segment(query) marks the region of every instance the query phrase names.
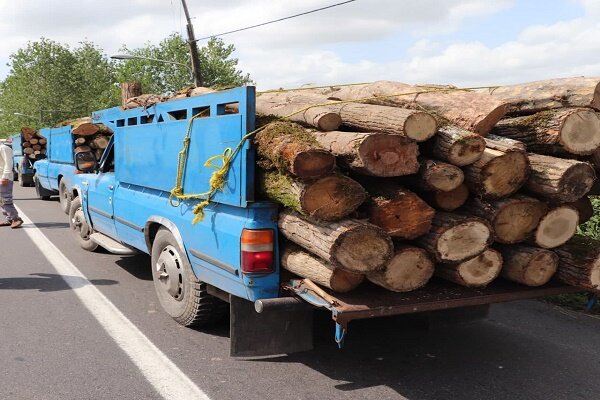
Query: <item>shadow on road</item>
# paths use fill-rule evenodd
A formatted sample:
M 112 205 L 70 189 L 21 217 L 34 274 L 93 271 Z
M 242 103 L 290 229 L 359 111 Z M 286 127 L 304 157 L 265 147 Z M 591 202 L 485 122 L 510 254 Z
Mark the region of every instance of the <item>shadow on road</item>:
M 113 285 L 119 282 L 107 279 L 97 279 L 87 280 L 83 278 L 75 276 L 65 276 L 56 274 L 36 273 L 25 277 L 20 277 L 0 278 L 0 290 L 37 290 L 41 292 L 50 292 L 75 289 L 90 284 L 97 286 L 104 285 Z
M 69 223 L 65 222 L 37 222 L 33 225 L 38 228 L 45 229 L 62 229 L 69 228 Z M 26 224 L 22 227 L 26 229 L 34 226 L 32 225 Z
M 116 264 L 136 278 L 142 280 L 148 281 L 152 281 L 152 275 L 150 258 L 148 255 L 140 253 L 132 256 L 127 256 L 115 261 Z

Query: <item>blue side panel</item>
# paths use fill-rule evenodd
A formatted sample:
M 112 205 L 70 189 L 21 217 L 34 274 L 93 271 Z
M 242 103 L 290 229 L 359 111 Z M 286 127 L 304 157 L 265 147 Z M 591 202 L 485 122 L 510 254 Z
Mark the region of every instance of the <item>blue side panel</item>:
M 71 125 L 58 128 L 46 128 L 41 130 L 41 134 L 47 138 L 48 142 L 48 148 L 49 152 L 48 157 L 51 162 L 67 163 L 72 164 L 74 163 L 74 157 L 73 153 L 74 147 L 74 143 L 71 131 Z

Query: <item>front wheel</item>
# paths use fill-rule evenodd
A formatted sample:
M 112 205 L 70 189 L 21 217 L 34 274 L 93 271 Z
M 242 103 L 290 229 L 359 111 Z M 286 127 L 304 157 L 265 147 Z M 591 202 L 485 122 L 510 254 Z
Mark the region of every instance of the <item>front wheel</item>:
M 41 186 L 39 180 L 35 174 L 33 178 L 34 185 L 36 192 L 38 198 L 42 200 L 49 200 L 51 196 L 44 194 L 45 192 Z M 19 181 L 22 182 L 22 178 L 19 174 Z
M 152 246 L 151 262 L 154 285 L 160 303 L 164 310 L 178 323 L 185 326 L 208 326 L 223 316 L 227 309 L 228 304 L 207 293 L 207 284 L 197 279 L 185 254 L 170 231 L 162 227 L 158 232 Z
M 89 237 L 92 231 L 87 222 L 83 211 L 80 197 L 76 197 L 72 202 L 69 214 L 69 221 L 70 229 L 75 239 L 82 249 L 92 252 L 96 250 L 98 246 L 98 244 L 92 241 Z
M 61 210 L 66 214 L 69 214 L 71 206 L 72 201 L 71 196 L 67 189 L 66 184 L 61 179 L 59 186 L 59 198 Z

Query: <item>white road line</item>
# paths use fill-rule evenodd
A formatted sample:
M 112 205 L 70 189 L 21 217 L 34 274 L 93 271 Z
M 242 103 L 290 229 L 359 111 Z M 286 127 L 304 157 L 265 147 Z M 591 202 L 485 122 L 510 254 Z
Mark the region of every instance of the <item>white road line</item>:
M 208 396 L 199 388 L 129 320 L 121 313 L 119 309 L 92 284 L 86 278 L 81 272 L 41 231 L 22 211 L 18 209 L 20 216 L 26 225 L 23 229 L 40 250 L 45 257 L 67 283 L 88 310 L 92 314 L 111 337 L 129 357 L 149 382 L 165 399 L 190 400 L 211 400 Z

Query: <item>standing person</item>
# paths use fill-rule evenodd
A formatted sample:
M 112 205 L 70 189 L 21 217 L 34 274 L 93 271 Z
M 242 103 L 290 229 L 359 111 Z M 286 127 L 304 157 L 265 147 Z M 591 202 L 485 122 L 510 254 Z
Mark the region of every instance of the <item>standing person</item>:
M 0 226 L 9 226 L 13 229 L 19 228 L 23 223 L 13 203 L 13 197 L 12 193 L 13 189 L 13 155 L 12 148 L 4 143 L 0 144 L 0 208 L 6 219 L 5 221 L 0 221 Z

